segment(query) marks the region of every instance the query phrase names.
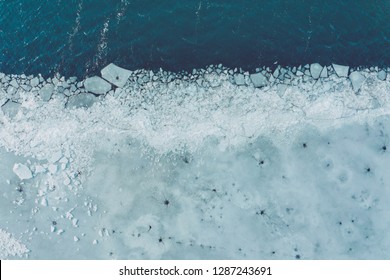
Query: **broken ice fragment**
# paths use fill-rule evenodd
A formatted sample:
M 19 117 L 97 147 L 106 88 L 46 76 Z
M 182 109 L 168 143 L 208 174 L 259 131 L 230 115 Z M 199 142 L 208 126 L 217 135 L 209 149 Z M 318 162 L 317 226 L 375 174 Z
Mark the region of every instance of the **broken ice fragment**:
M 39 85 L 39 78 L 38 77 L 34 77 L 30 82 L 31 87 L 35 87 Z
M 25 165 L 17 163 L 13 167 L 13 172 L 18 176 L 20 180 L 24 180 L 31 179 L 33 176 L 31 170 Z
M 47 84 L 39 91 L 39 95 L 43 101 L 47 102 L 51 99 L 54 89 L 54 85 L 50 84 Z
M 48 206 L 48 202 L 46 198 L 44 196 L 41 200 L 40 204 L 43 206 L 46 206 L 44 207 Z
M 365 76 L 363 76 L 360 72 L 354 71 L 356 72 L 352 72 L 349 76 L 349 80 L 350 78 L 353 88 L 353 89 L 355 92 L 359 90 L 360 89 L 362 85 L 365 80 Z
M 385 81 L 387 77 L 387 73 L 383 70 L 379 71 L 377 75 L 378 79 L 383 80 L 381 81 Z
M 311 75 L 314 79 L 318 79 L 320 76 L 321 72 L 323 68 L 320 64 L 316 63 L 314 63 L 310 65 L 310 71 Z
M 338 76 L 341 77 L 348 77 L 349 67 L 350 66 L 345 66 L 336 64 L 332 64 L 333 68 Z
M 124 69 L 115 65 L 115 64 L 112 63 L 107 66 L 101 70 L 101 74 L 103 78 L 116 86 L 121 88 L 121 87 L 125 86 L 126 83 L 130 76 L 132 72 L 132 71 Z
M 95 94 L 102 95 L 100 94 L 105 94 L 109 91 L 111 90 L 111 86 L 108 82 L 101 78 L 97 76 L 95 76 L 93 77 L 87 78 L 84 83 L 84 86 L 86 90 Z
M 261 73 L 250 74 L 250 78 L 255 87 L 259 87 L 266 86 L 268 82 L 266 77 Z
M 5 115 L 11 118 L 15 117 L 17 114 L 21 106 L 19 103 L 14 102 L 10 100 L 8 100 L 1 108 Z
M 234 80 L 237 85 L 245 85 L 245 78 L 243 74 L 237 74 L 235 75 L 234 76 Z
M 328 76 L 328 72 L 327 67 L 323 67 L 322 71 L 320 75 L 321 78 L 326 78 Z
M 62 152 L 60 151 L 58 151 L 53 154 L 51 156 L 49 160 L 50 162 L 54 163 L 58 161 L 62 158 Z
M 67 108 L 88 108 L 92 106 L 98 99 L 95 95 L 88 93 L 84 93 L 75 95 L 69 97 L 67 102 L 66 105 Z
M 48 169 L 51 174 L 55 174 L 57 171 L 57 165 L 52 164 L 48 166 Z

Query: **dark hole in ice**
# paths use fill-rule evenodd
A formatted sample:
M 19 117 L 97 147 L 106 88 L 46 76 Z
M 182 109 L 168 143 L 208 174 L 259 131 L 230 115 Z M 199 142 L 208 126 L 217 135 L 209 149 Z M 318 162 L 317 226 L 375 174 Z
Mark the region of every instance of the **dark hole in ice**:
M 382 150 L 385 151 L 387 150 L 387 148 L 384 144 L 384 146 L 382 146 Z
M 16 190 L 20 193 L 24 192 L 23 191 L 23 187 L 22 186 L 18 186 Z
M 367 169 L 366 167 L 366 171 L 368 174 L 371 170 L 372 169 L 368 167 Z
M 303 148 L 307 148 L 307 145 L 308 144 L 304 143 L 302 144 Z
M 271 252 L 273 256 L 275 254 L 277 253 L 274 251 Z
M 188 157 L 184 157 L 183 160 L 184 162 L 188 164 L 189 162 L 189 161 Z
M 263 165 L 264 164 L 264 160 L 261 160 L 259 163 L 259 165 Z
M 170 201 L 166 199 L 165 201 L 164 199 L 164 205 L 168 206 L 170 202 L 168 202 Z
M 57 222 L 56 221 L 52 221 L 52 225 L 55 225 L 53 226 L 57 225 Z
M 342 222 L 341 221 L 337 224 L 342 225 Z
M 218 192 L 217 191 L 215 188 L 211 190 L 214 192 Z
M 116 80 L 119 80 L 119 76 L 116 76 Z
M 265 215 L 265 210 L 259 210 L 261 211 L 257 211 L 256 214 L 259 215 L 263 215 L 261 216 Z
M 295 259 L 301 259 L 301 256 L 299 254 L 295 256 Z
M 158 243 L 160 243 L 164 242 L 163 241 L 162 237 L 161 239 L 160 237 L 158 241 L 160 242 Z

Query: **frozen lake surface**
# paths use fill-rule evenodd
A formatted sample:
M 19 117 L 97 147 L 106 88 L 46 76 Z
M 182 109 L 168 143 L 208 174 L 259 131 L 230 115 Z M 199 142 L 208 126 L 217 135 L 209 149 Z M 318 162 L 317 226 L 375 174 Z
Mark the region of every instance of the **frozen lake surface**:
M 351 69 L 347 66 L 314 64 L 296 68 L 259 69 L 258 73 L 250 73 L 218 66 L 195 70 L 191 74 L 141 70 L 129 71 L 111 65 L 103 70 L 101 76 L 82 80 L 57 76 L 46 79 L 40 76 L 12 75 L 0 74 L 0 258 L 60 259 L 388 259 L 390 250 L 390 204 L 389 146 L 390 120 L 390 84 L 387 69 Z

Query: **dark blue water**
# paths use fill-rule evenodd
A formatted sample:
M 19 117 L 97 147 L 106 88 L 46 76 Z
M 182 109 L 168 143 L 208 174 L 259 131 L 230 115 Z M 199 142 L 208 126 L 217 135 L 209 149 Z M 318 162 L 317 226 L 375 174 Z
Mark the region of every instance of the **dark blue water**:
M 250 70 L 262 65 L 271 66 L 276 62 L 282 65 L 297 65 L 314 62 L 329 64 L 333 62 L 355 66 L 390 66 L 390 0 L 330 0 L 326 1 L 292 0 L 258 0 L 222 1 L 158 0 L 0 0 L 0 72 L 52 75 L 55 71 L 68 76 L 75 75 L 81 77 L 95 73 L 108 63 L 112 62 L 130 69 L 146 68 L 151 70 L 161 68 L 172 71 L 189 70 L 219 63 L 232 67 L 239 67 Z

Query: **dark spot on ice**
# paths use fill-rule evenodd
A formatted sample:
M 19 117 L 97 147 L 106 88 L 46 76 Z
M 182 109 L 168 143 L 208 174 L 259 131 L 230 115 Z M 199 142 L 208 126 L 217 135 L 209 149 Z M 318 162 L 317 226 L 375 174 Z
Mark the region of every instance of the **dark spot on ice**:
M 264 164 L 264 160 L 260 160 L 262 161 L 259 161 L 259 165 L 263 165 Z
M 119 76 L 116 76 L 116 80 L 119 80 Z
M 342 224 L 341 220 L 340 222 L 338 222 L 339 225 L 343 225 Z
M 366 167 L 366 171 L 368 174 L 371 170 L 372 169 L 368 167 L 367 169 Z
M 275 254 L 277 253 L 274 251 L 271 252 L 273 256 Z
M 162 237 L 161 239 L 160 237 L 158 241 L 160 242 L 158 243 L 160 243 L 164 242 L 163 241 Z
M 215 188 L 211 190 L 214 192 L 218 192 L 217 191 Z
M 52 221 L 52 225 L 54 226 L 58 224 L 57 223 L 56 221 Z
M 265 215 L 265 210 L 259 210 L 261 211 L 257 211 L 256 214 L 259 215 L 263 215 L 261 216 Z
M 24 192 L 23 191 L 23 187 L 22 186 L 18 186 L 16 190 L 20 193 Z
M 299 254 L 295 256 L 295 259 L 301 259 L 301 256 Z
M 308 144 L 304 143 L 302 144 L 303 148 L 307 148 L 307 145 Z
M 353 223 L 356 221 L 353 219 L 350 221 Z
M 189 161 L 188 157 L 184 157 L 183 160 L 184 162 L 188 164 L 189 162 Z
M 110 252 L 109 255 L 112 256 L 113 254 L 113 252 Z
M 164 200 L 164 205 L 168 206 L 170 204 L 169 200 L 165 199 L 167 200 Z
M 382 146 L 382 150 L 385 151 L 387 150 L 387 148 L 384 144 L 384 146 Z

